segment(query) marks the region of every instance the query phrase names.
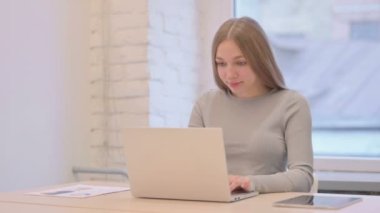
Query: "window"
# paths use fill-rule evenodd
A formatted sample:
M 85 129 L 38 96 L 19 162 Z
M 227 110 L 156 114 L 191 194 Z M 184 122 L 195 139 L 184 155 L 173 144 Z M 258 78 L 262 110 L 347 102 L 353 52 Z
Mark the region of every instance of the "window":
M 315 156 L 323 158 L 340 157 L 353 159 L 357 158 L 375 160 L 380 160 L 380 103 L 378 83 L 380 79 L 380 0 L 365 1 L 357 0 L 307 0 L 285 0 L 281 1 L 271 0 L 235 0 L 235 17 L 249 16 L 257 20 L 267 33 L 278 63 L 284 75 L 288 87 L 300 91 L 309 101 L 313 118 L 313 145 Z
M 355 21 L 351 23 L 350 30 L 350 35 L 352 40 L 369 40 L 380 41 L 380 21 Z

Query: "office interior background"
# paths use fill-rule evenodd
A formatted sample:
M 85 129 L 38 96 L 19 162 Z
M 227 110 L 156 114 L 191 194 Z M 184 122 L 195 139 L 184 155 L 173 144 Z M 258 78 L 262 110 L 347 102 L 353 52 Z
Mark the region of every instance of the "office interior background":
M 380 0 L 216 0 L 140 0 L 36 0 L 32 1 L 12 0 L 1 0 L 0 5 L 0 56 L 1 131 L 0 168 L 1 174 L 0 191 L 7 191 L 65 182 L 74 181 L 72 167 L 110 168 L 125 169 L 123 142 L 129 138 L 123 134 L 123 127 L 186 127 L 194 101 L 201 93 L 215 87 L 212 77 L 210 52 L 213 35 L 222 22 L 231 17 L 249 16 L 258 20 L 266 31 L 289 88 L 298 90 L 309 100 L 313 117 L 313 142 L 316 169 L 322 175 L 348 180 L 357 177 L 366 180 L 380 179 L 380 100 L 378 96 L 380 41 Z M 120 179 L 110 175 L 96 175 L 101 179 Z

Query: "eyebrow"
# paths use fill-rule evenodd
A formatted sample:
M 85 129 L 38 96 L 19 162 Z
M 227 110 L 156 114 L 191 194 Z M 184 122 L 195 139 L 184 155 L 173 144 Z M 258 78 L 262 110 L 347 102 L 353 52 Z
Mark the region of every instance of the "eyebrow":
M 242 58 L 245 59 L 245 57 L 240 55 L 235 57 L 232 59 L 236 59 L 234 60 Z M 225 60 L 221 57 L 216 56 L 215 59 L 218 60 Z

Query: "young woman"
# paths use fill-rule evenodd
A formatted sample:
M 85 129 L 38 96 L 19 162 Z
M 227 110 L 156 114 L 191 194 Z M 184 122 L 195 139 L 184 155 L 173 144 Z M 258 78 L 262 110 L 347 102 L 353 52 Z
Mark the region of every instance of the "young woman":
M 241 189 L 248 191 L 257 191 L 261 193 L 295 191 L 309 192 L 313 182 L 313 156 L 311 138 L 311 117 L 309 108 L 306 99 L 296 92 L 286 88 L 282 75 L 276 63 L 268 41 L 264 32 L 256 21 L 247 17 L 230 19 L 221 26 L 214 37 L 212 51 L 213 74 L 217 85 L 220 89 L 209 91 L 198 99 L 193 109 L 188 127 L 219 127 L 223 128 L 228 169 L 230 176 L 230 191 Z

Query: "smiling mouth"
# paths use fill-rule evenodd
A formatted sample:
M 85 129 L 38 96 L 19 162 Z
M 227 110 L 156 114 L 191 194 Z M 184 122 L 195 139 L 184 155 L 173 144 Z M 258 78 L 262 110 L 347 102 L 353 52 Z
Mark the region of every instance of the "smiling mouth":
M 231 82 L 227 84 L 229 85 L 229 86 L 233 88 L 235 88 L 239 86 L 242 82 Z

